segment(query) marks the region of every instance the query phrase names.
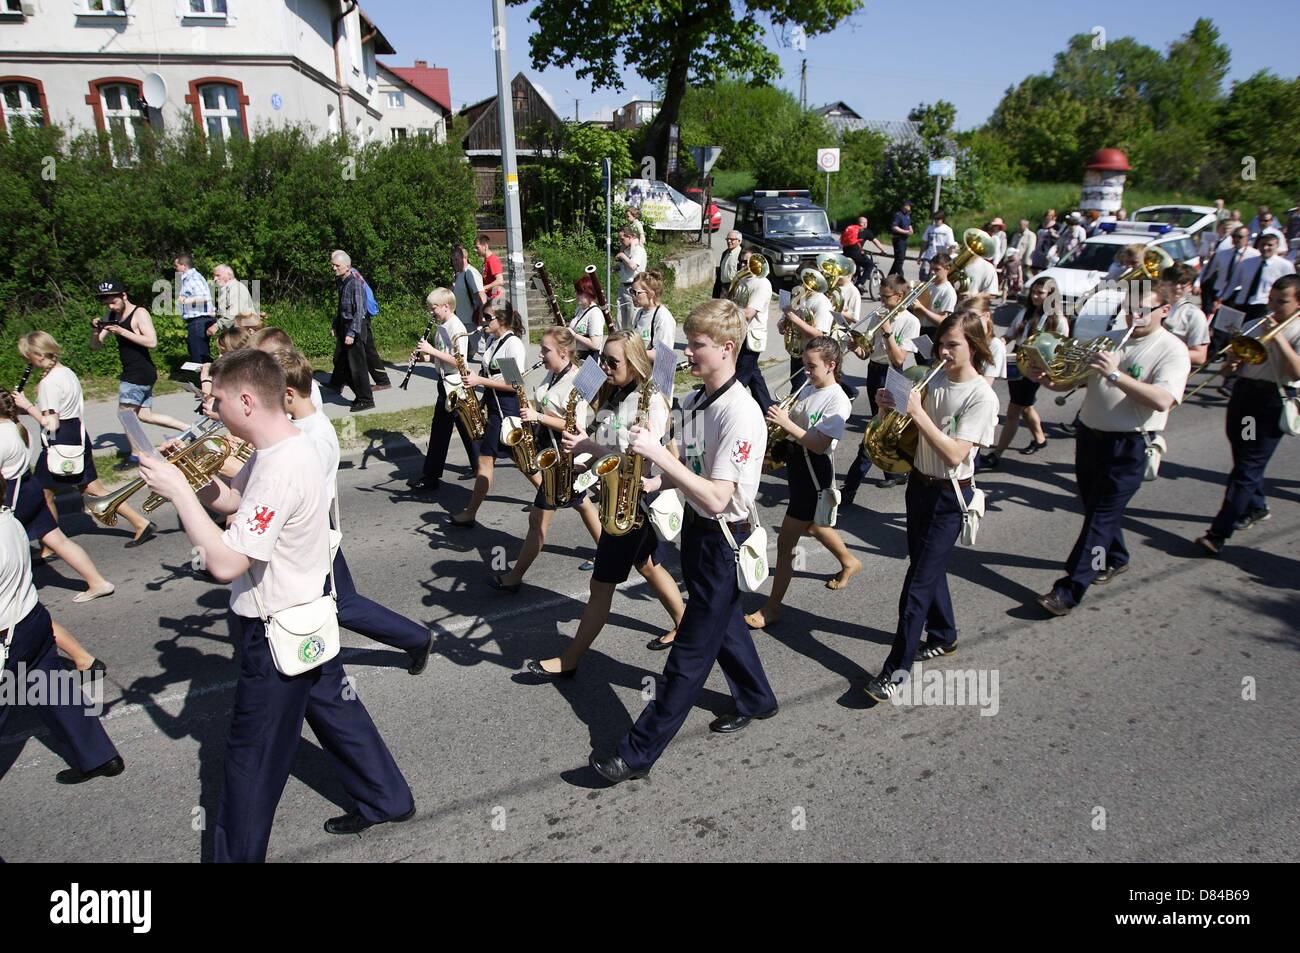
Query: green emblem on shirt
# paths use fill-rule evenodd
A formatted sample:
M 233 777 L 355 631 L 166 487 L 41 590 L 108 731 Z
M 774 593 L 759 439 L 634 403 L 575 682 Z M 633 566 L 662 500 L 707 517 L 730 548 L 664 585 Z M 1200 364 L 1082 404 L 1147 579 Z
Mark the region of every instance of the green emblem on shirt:
M 809 428 L 815 427 L 816 425 L 823 415 L 823 412 L 819 411 L 811 414 L 809 418 Z
M 1143 369 L 1142 365 L 1138 363 L 1133 363 L 1126 370 L 1127 374 L 1136 380 L 1140 380 L 1143 373 Z

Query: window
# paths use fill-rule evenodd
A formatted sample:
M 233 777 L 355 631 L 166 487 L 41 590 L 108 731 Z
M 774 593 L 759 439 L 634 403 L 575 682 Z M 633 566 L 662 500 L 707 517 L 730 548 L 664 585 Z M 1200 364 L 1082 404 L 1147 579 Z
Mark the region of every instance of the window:
M 0 0 L 0 15 L 6 15 L 10 14 L 19 16 L 23 16 L 22 0 Z
M 389 108 L 404 108 L 405 104 L 404 92 L 398 90 L 388 92 L 387 99 Z
M 432 134 L 432 130 L 428 128 L 421 128 L 417 130 L 418 136 L 423 140 L 427 140 L 431 138 Z
M 226 0 L 188 0 L 188 15 L 201 16 L 223 17 L 227 15 L 227 5 Z
M 398 127 L 396 127 L 391 129 L 390 134 L 392 141 L 404 140 L 407 136 L 407 129 Z
M 248 137 L 245 107 L 250 103 L 239 82 L 219 77 L 206 77 L 189 82 L 190 92 L 184 100 L 192 106 L 195 121 L 209 138 L 223 141 Z
M 145 106 L 141 99 L 140 89 L 137 85 L 124 83 L 103 83 L 98 88 L 99 110 L 97 116 L 100 128 L 109 133 L 114 165 L 129 163 L 140 132 L 147 122 Z
M 12 81 L 0 80 L 0 120 L 3 120 L 3 128 L 10 129 L 21 126 L 43 126 L 46 121 L 46 114 L 43 91 L 39 84 L 30 81 L 16 80 Z
M 84 0 L 85 13 L 92 15 L 126 15 L 127 0 Z

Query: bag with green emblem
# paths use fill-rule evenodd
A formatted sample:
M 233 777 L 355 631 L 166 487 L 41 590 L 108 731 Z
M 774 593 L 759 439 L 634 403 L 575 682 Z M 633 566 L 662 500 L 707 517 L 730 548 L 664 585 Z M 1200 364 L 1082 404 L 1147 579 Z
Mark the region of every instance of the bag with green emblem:
M 728 523 L 721 516 L 717 517 L 720 526 L 726 539 L 736 556 L 737 578 L 739 588 L 745 592 L 757 592 L 768 578 L 769 570 L 767 551 L 767 534 L 758 521 L 756 505 L 751 513 L 752 531 L 743 544 L 737 545 Z
M 249 575 L 249 582 L 259 615 L 263 620 L 270 653 L 276 669 L 283 675 L 292 677 L 322 666 L 340 653 L 340 642 L 335 583 L 331 559 L 329 575 L 330 592 L 303 604 L 279 610 L 273 614 L 268 613 Z

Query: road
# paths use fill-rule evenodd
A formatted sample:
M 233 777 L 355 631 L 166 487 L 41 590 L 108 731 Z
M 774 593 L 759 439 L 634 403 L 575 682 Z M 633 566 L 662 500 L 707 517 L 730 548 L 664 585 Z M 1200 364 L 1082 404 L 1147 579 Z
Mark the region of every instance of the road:
M 610 623 L 572 683 L 536 686 L 519 674 L 527 658 L 551 656 L 574 634 L 590 578 L 577 567 L 592 549 L 577 519 L 563 514 L 521 594 L 500 596 L 485 584 L 488 571 L 514 552 L 526 527 L 524 479 L 503 467 L 473 534 L 447 530 L 446 520 L 468 497 L 462 452 L 453 440 L 453 472 L 436 499 L 411 496 L 403 483 L 418 467 L 417 448 L 397 434 L 346 460 L 340 478 L 349 560 L 362 592 L 431 626 L 437 643 L 427 672 L 411 678 L 400 653 L 345 635 L 346 665 L 415 791 L 420 814 L 408 824 L 342 839 L 322 833 L 321 822 L 345 809 L 342 790 L 308 731 L 281 803 L 270 845 L 271 860 L 1290 860 L 1300 848 L 1294 757 L 1298 745 L 1300 532 L 1300 441 L 1284 441 L 1270 469 L 1273 519 L 1241 535 L 1218 562 L 1196 558 L 1189 544 L 1218 506 L 1228 459 L 1221 405 L 1177 409 L 1159 482 L 1143 487 L 1126 516 L 1133 569 L 1065 619 L 1043 620 L 1032 598 L 1049 587 L 1077 533 L 1071 442 L 1053 428 L 1048 449 L 1032 458 L 1009 453 L 1001 470 L 981 478 L 990 506 L 977 549 L 958 549 L 950 573 L 961 632 L 960 651 L 926 668 L 974 671 L 998 692 L 982 705 L 869 706 L 860 688 L 887 655 L 905 568 L 904 488 L 865 487 L 840 526 L 865 569 L 845 592 L 824 589 L 833 561 L 811 541 L 780 624 L 755 636 L 782 711 L 733 737 L 711 735 L 707 722 L 730 707 L 724 682 L 716 671 L 685 726 L 648 779 L 606 790 L 585 766 L 590 749 L 608 750 L 630 725 L 665 657 L 642 647 L 667 621 L 637 575 L 616 597 Z M 219 795 L 223 747 L 236 673 L 224 612 L 226 592 L 190 572 L 190 548 L 169 511 L 161 511 L 161 537 L 142 550 L 122 551 L 123 533 L 100 531 L 74 513 L 64 523 L 119 586 L 114 597 L 78 606 L 66 566 L 38 567 L 42 599 L 109 667 L 106 726 L 129 766 L 118 778 L 65 789 L 52 780 L 64 763 L 28 710 L 11 717 L 0 747 L 0 853 L 8 861 L 196 861 Z M 769 527 L 783 515 L 783 484 L 766 477 L 762 499 Z M 842 476 L 861 432 L 857 417 L 836 458 Z M 1046 403 L 1049 423 L 1073 414 Z

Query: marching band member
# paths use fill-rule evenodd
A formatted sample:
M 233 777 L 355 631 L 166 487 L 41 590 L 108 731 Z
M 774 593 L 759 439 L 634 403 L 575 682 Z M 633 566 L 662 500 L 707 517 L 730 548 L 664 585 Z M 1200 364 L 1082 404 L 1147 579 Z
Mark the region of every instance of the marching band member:
M 49 680 L 50 688 L 45 693 L 28 695 L 27 702 L 36 706 L 36 713 L 61 743 L 61 749 L 71 753 L 73 766 L 56 774 L 56 782 L 63 784 L 79 784 L 97 777 L 115 777 L 125 770 L 124 762 L 103 728 L 101 718 L 80 700 L 64 697 L 52 684 L 59 674 L 68 673 L 73 666 L 56 652 L 57 625 L 39 599 L 32 579 L 29 541 L 22 525 L 8 506 L 0 509 L 0 646 L 4 647 L 3 671 L 12 684 L 39 674 Z M 7 693 L 0 693 L 0 736 L 12 706 Z M 0 497 L 8 497 L 8 488 L 0 490 Z
M 800 274 L 800 283 L 792 294 L 789 306 L 778 321 L 778 332 L 784 335 L 792 323 L 802 337 L 790 359 L 790 374 L 794 374 L 802 368 L 801 356 L 803 347 L 808 341 L 829 333 L 834 325 L 834 316 L 829 299 L 825 293 L 827 286 L 824 276 L 817 269 L 805 269 Z M 817 290 L 810 290 L 801 282 L 809 272 Z
M 848 272 L 837 278 L 833 292 L 840 305 L 839 318 L 844 321 L 846 327 L 852 327 L 861 318 L 862 295 L 853 282 L 853 271 L 856 267 L 848 256 L 840 256 L 839 264 Z M 839 385 L 851 403 L 858 395 L 857 388 L 843 379 L 843 369 L 842 364 L 838 375 Z
M 468 367 L 468 332 L 455 311 L 456 300 L 453 292 L 445 288 L 435 288 L 426 298 L 427 306 L 436 323 L 435 344 L 421 339 L 416 348 L 419 357 L 433 363 L 438 373 L 437 396 L 431 425 L 430 438 L 420 476 L 408 481 L 408 486 L 417 491 L 430 491 L 438 489 L 445 467 L 451 433 L 455 429 L 466 449 L 467 459 L 473 462 L 475 458 L 473 442 L 460 417 L 447 406 L 448 394 L 447 375 L 457 373 L 456 351 Z
M 1148 438 L 1164 430 L 1169 412 L 1181 401 L 1191 365 L 1186 346 L 1162 326 L 1165 308 L 1131 314 L 1131 334 L 1123 348 L 1099 351 L 1089 361 L 1096 373 L 1086 381 L 1084 400 L 1078 417 L 1075 460 L 1084 518 L 1080 534 L 1065 564 L 1066 574 L 1055 582 L 1052 590 L 1036 599 L 1052 615 L 1064 616 L 1080 603 L 1092 583 L 1105 585 L 1127 569 L 1130 556 L 1125 545 L 1121 525 L 1124 510 L 1143 482 Z M 1036 368 L 1030 375 L 1041 384 L 1048 376 Z M 1054 390 L 1069 390 L 1069 385 L 1047 385 Z M 1154 295 L 1142 304 L 1148 309 L 1155 304 Z M 1104 563 L 1098 566 L 1097 553 L 1104 554 Z
M 280 328 L 274 327 L 262 327 L 255 330 L 251 340 L 249 346 L 271 353 L 280 350 L 298 350 L 288 334 Z M 321 391 L 318 383 L 314 377 L 311 381 L 310 398 L 311 403 L 317 411 L 324 413 L 324 406 Z
M 632 283 L 632 298 L 636 311 L 630 328 L 640 334 L 647 353 L 653 362 L 657 345 L 662 343 L 670 350 L 675 349 L 676 333 L 676 322 L 668 308 L 660 302 L 664 287 L 663 276 L 657 271 L 641 272 Z
M 932 337 L 937 328 L 957 307 L 958 302 L 955 288 L 949 278 L 953 261 L 950 255 L 944 253 L 935 255 L 930 264 L 933 279 L 930 290 L 930 303 L 928 307 L 919 300 L 910 309 L 921 321 L 924 333 Z
M 878 675 L 869 681 L 864 691 L 878 703 L 891 700 L 916 659 L 926 660 L 955 652 L 958 632 L 947 580 L 947 564 L 961 530 L 962 512 L 953 480 L 969 503 L 976 449 L 991 442 L 997 421 L 998 399 L 982 374 L 991 357 L 980 316 L 975 312 L 958 310 L 940 325 L 937 357 L 948 362 L 923 395 L 913 388 L 906 408 L 897 408 L 888 392 L 882 389 L 876 397 L 882 407 L 907 412 L 918 432 L 916 459 L 907 487 L 906 510 L 909 563 L 899 602 L 899 616 L 893 647 Z M 925 646 L 920 646 L 923 630 L 929 634 Z
M 524 341 L 522 319 L 514 308 L 506 304 L 501 311 L 484 310 L 484 329 L 490 340 L 481 357 L 481 374 L 470 373 L 462 385 L 467 388 L 484 387 L 482 402 L 486 423 L 483 439 L 475 443 L 476 479 L 470 502 L 464 511 L 449 518 L 449 525 L 459 528 L 472 528 L 476 526 L 476 515 L 492 484 L 496 456 L 510 454 L 500 433 L 506 417 L 517 417 L 519 413 L 518 399 L 513 387 L 499 373 L 499 358 L 513 358 L 522 373 L 525 368 L 526 353 Z M 537 485 L 541 479 L 534 477 L 529 480 Z
M 982 466 L 992 469 L 999 466 L 1001 457 L 1009 447 L 1023 419 L 1031 434 L 1031 443 L 1019 452 L 1031 455 L 1046 447 L 1047 441 L 1040 416 L 1034 407 L 1041 384 L 1022 375 L 1015 360 L 1008 357 L 1007 368 L 1009 402 L 1004 424 L 996 448 L 979 460 Z M 1064 338 L 1069 334 L 1068 323 L 1063 315 L 1053 309 L 1058 299 L 1055 293 L 1055 283 L 1049 276 L 1034 279 L 1030 287 L 1027 302 L 1012 321 L 1005 337 L 1013 354 L 1032 334 L 1042 331 Z
M 202 502 L 178 467 L 152 456 L 142 456 L 139 470 L 150 487 L 173 502 L 190 542 L 203 551 L 208 569 L 216 579 L 231 584 L 230 609 L 238 650 L 240 672 L 227 739 L 223 790 L 215 824 L 213 859 L 220 862 L 263 862 L 275 813 L 291 768 L 305 717 L 358 808 L 325 824 L 327 833 L 356 834 L 378 823 L 406 821 L 416 813 L 411 791 L 337 657 L 297 676 L 283 676 L 272 661 L 263 615 L 310 603 L 326 591 L 330 554 L 327 490 L 315 447 L 285 414 L 286 378 L 276 361 L 260 350 L 244 349 L 225 355 L 213 365 L 213 404 L 223 423 L 234 437 L 252 442 L 257 452 L 230 485 L 216 479 L 201 490 Z M 204 507 L 235 516 L 224 533 L 209 517 Z
M 1236 371 L 1237 379 L 1227 408 L 1226 429 L 1233 457 L 1233 467 L 1229 475 L 1223 503 L 1210 528 L 1196 543 L 1206 554 L 1216 555 L 1235 531 L 1245 529 L 1271 516 L 1264 493 L 1264 472 L 1284 433 L 1281 422 L 1283 392 L 1293 394 L 1296 380 L 1300 380 L 1300 320 L 1293 320 L 1267 344 L 1268 359 L 1257 365 L 1239 362 Z M 1296 314 L 1300 306 L 1300 275 L 1285 275 L 1273 283 L 1269 296 L 1269 315 L 1259 330 L 1261 336 Z
M 51 514 L 55 516 L 54 490 L 61 486 L 76 486 L 83 495 L 106 495 L 109 489 L 99 480 L 93 457 L 91 435 L 83 428 L 84 401 L 81 385 L 75 373 L 60 362 L 62 348 L 52 336 L 42 331 L 33 331 L 19 339 L 18 349 L 25 361 L 44 372 L 38 387 L 35 406 L 21 394 L 14 394 L 15 405 L 35 419 L 49 436 L 49 443 L 64 445 L 84 444 L 82 472 L 78 474 L 53 473 L 49 468 L 50 452 L 48 448 L 43 449 L 37 461 L 33 478 L 42 488 Z M 155 525 L 127 504 L 122 504 L 116 512 L 135 529 L 134 537 L 125 544 L 125 548 L 134 548 L 148 541 L 155 535 Z
M 660 542 L 648 518 L 642 525 L 621 536 L 602 531 L 598 540 L 590 592 L 577 632 L 568 648 L 559 657 L 526 663 L 528 671 L 542 679 L 572 678 L 582 657 L 599 634 L 607 620 L 616 587 L 626 580 L 633 566 L 643 576 L 673 621 L 673 629 L 657 640 L 666 646 L 674 640 L 684 609 L 677 584 L 663 566 Z M 567 433 L 561 437 L 565 450 L 575 455 L 590 454 L 593 462 L 610 452 L 627 453 L 639 407 L 639 388 L 652 375 L 652 366 L 639 334 L 632 331 L 615 331 L 606 339 L 601 361 L 608 379 L 593 403 L 598 428 L 592 438 Z M 666 397 L 656 392 L 650 400 L 647 429 L 658 441 L 666 434 L 670 415 Z
M 908 309 L 879 327 L 874 334 L 869 355 L 860 350 L 852 350 L 857 356 L 867 361 L 866 389 L 872 418 L 879 413 L 875 395 L 884 385 L 890 365 L 899 371 L 903 370 L 909 357 L 915 353 L 916 347 L 913 341 L 921 332 L 920 319 Z M 871 461 L 860 444 L 856 456 L 845 477 L 841 499 L 841 507 L 852 506 L 857 492 L 871 467 Z M 888 313 L 902 302 L 909 290 L 908 282 L 900 275 L 889 275 L 881 281 L 880 305 Z M 906 482 L 905 474 L 886 474 L 880 486 L 889 487 Z M 930 264 L 937 272 L 941 266 L 937 256 Z
M 113 594 L 115 586 L 104 578 L 84 549 L 65 535 L 59 527 L 55 512 L 46 503 L 39 483 L 30 477 L 28 435 L 26 428 L 19 423 L 17 396 L 0 387 L 0 473 L 8 483 L 5 503 L 24 527 L 30 540 L 40 540 L 43 546 L 63 560 L 87 582 L 87 590 L 73 597 L 73 602 L 82 603 Z
M 1206 361 L 1211 337 L 1209 324 L 1204 312 L 1193 300 L 1192 292 L 1197 272 L 1190 266 L 1179 263 L 1163 270 L 1156 288 L 1159 304 L 1171 306 L 1168 315 L 1164 321 L 1164 326 L 1188 347 L 1191 364 L 1196 367 Z
M 851 555 L 840 534 L 834 528 L 814 523 L 821 491 L 834 486 L 834 452 L 851 411 L 851 403 L 840 387 L 842 353 L 839 343 L 829 336 L 809 342 L 802 356 L 807 382 L 802 386 L 790 413 L 775 404 L 767 409 L 767 420 L 780 426 L 794 444 L 786 468 L 790 487 L 789 500 L 777 541 L 778 558 L 770 593 L 761 609 L 744 617 L 747 627 L 758 630 L 779 621 L 783 599 L 792 578 L 795 548 L 806 534 L 821 542 L 838 560 L 842 569 L 824 585 L 830 590 L 844 589 L 853 575 L 862 569 L 860 561 Z
M 334 427 L 325 414 L 316 408 L 310 399 L 313 370 L 305 356 L 295 349 L 278 348 L 269 343 L 260 349 L 274 358 L 284 372 L 286 383 L 285 409 L 294 425 L 310 439 L 320 461 L 325 480 L 326 498 L 331 528 L 340 533 L 340 543 L 333 556 L 333 575 L 339 625 L 372 640 L 403 650 L 411 658 L 408 674 L 417 675 L 426 667 L 433 640 L 428 628 L 357 593 L 341 544 L 341 526 L 334 522 L 338 504 L 337 474 L 341 457 L 341 450 Z
M 662 444 L 655 428 L 634 429 L 632 450 L 645 456 L 662 474 L 644 481 L 648 492 L 675 486 L 687 498 L 680 556 L 690 599 L 664 669 L 664 682 L 612 755 L 600 757 L 593 750 L 588 763 L 605 779 L 614 783 L 645 776 L 685 721 L 716 661 L 720 665 L 735 702 L 735 711 L 714 720 L 709 727 L 720 734 L 742 730 L 754 719 L 770 718 L 779 708 L 742 615 L 736 557 L 731 544 L 741 545 L 750 534 L 767 432 L 760 409 L 745 389 L 736 385 L 736 354 L 745 331 L 739 309 L 731 300 L 711 300 L 694 309 L 686 320 L 686 354 L 692 373 L 704 382 L 684 400 L 683 459 Z
M 574 362 L 575 335 L 566 328 L 553 327 L 543 336 L 540 353 L 548 373 L 536 390 L 538 409 L 527 407 L 521 410 L 521 419 L 525 425 L 538 424 L 551 432 L 550 440 L 557 445 L 565 432 L 567 406 L 579 368 Z M 547 533 L 556 509 L 547 502 L 544 490 L 540 486 L 530 512 L 528 533 L 512 570 L 507 573 L 490 577 L 493 587 L 508 592 L 518 592 L 525 574 L 544 546 Z M 575 493 L 565 508 L 576 508 L 594 542 L 599 542 L 601 531 L 598 509 L 584 493 Z M 575 423 L 580 433 L 585 433 L 589 412 L 585 403 L 579 398 L 575 412 Z M 546 441 L 539 436 L 539 449 Z
M 575 313 L 568 326 L 573 333 L 577 344 L 576 356 L 580 363 L 589 356 L 600 352 L 606 333 L 606 317 L 604 311 L 598 306 L 595 282 L 591 277 L 584 274 L 574 281 L 576 301 Z
M 758 276 L 749 273 L 749 259 L 757 253 L 748 248 L 740 251 L 739 268 L 744 277 L 737 289 L 735 303 L 741 308 L 747 331 L 737 359 L 737 376 L 743 386 L 747 388 L 764 411 L 773 403 L 759 362 L 767 344 L 769 311 L 773 294 L 771 283 L 767 275 L 771 268 L 764 268 L 764 275 Z

